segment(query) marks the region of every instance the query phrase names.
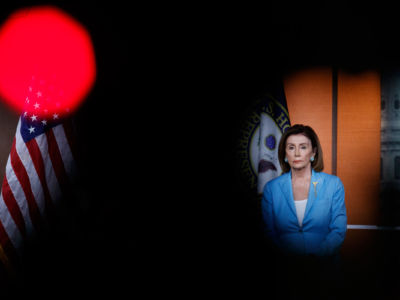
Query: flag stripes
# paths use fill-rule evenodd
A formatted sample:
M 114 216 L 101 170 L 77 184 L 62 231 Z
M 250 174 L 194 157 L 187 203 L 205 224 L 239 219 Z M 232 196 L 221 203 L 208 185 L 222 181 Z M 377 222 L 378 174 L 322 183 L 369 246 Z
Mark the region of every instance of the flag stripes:
M 26 227 L 25 222 L 30 223 L 30 218 L 24 219 L 22 212 L 24 212 L 27 216 L 29 213 L 25 204 L 27 201 L 21 201 L 18 203 L 14 196 L 8 183 L 7 178 L 4 178 L 2 187 L 3 197 L 4 202 L 8 209 L 16 225 L 20 231 L 23 237 L 26 238 Z M 21 199 L 20 197 L 17 199 Z
M 66 133 L 65 128 L 68 126 L 59 126 L 53 128 L 54 136 L 57 142 L 58 148 L 60 152 L 64 167 L 69 179 L 74 179 L 77 172 L 76 171 L 75 159 L 74 159 L 71 147 L 68 139 Z
M 61 198 L 61 189 L 56 178 L 54 170 L 50 158 L 48 154 L 48 144 L 47 139 L 45 135 L 41 135 L 31 141 L 35 140 L 40 152 L 40 154 L 44 162 L 45 180 L 47 182 L 49 194 L 53 204 L 59 199 Z
M 4 249 L 5 249 L 6 255 L 13 258 L 12 260 L 16 262 L 16 257 L 21 254 L 22 248 L 18 245 L 22 245 L 23 237 L 18 229 L 16 224 L 12 218 L 8 209 L 4 202 L 3 193 L 0 196 L 0 222 L 1 226 L 0 235 L 1 233 L 0 240 Z
M 39 234 L 41 230 L 53 216 L 55 207 L 61 197 L 70 194 L 69 187 L 70 177 L 76 170 L 75 162 L 71 149 L 71 142 L 69 137 L 72 133 L 69 128 L 67 134 L 62 123 L 48 127 L 45 131 L 28 140 L 26 131 L 28 127 L 24 123 L 27 116 L 23 115 L 19 120 L 15 136 L 7 163 L 5 175 L 0 196 L 0 260 L 7 269 L 12 265 L 17 265 L 25 242 Z
M 11 266 L 19 264 L 18 263 L 17 249 L 16 251 L 14 247 L 13 247 L 11 239 L 9 238 L 10 234 L 10 229 L 8 234 L 4 226 L 7 226 L 6 223 L 7 224 L 4 220 L 2 212 L 3 212 L 2 205 L 3 201 L 1 201 L 2 199 L 1 195 L 0 197 L 0 221 L 1 219 L 0 226 L 0 245 L 1 246 L 3 251 L 1 256 L 0 254 L 0 259 L 3 264 L 6 268 L 9 271 L 15 269 Z M 12 226 L 12 224 L 9 225 Z
M 75 130 L 72 122 L 71 119 L 67 119 L 63 124 L 63 127 L 66 141 L 67 141 L 69 149 L 68 149 L 71 154 L 71 158 L 73 159 L 72 164 L 76 168 L 75 162 L 79 162 L 78 161 L 76 146 L 77 141 L 76 143 L 75 133 L 74 135 Z M 57 127 L 56 130 L 58 129 Z
M 15 156 L 17 160 L 20 159 L 26 171 L 26 178 L 29 180 L 27 184 L 30 184 L 30 187 L 27 192 L 32 203 L 32 210 L 34 210 L 36 215 L 44 215 L 44 204 L 43 206 L 44 199 L 43 194 L 44 196 L 43 188 L 39 181 L 37 180 L 38 176 L 37 170 L 35 170 L 35 160 L 31 157 L 27 144 L 35 140 L 31 140 L 25 144 L 22 140 L 20 136 L 16 136 L 16 150 L 18 155 Z M 11 159 L 15 158 L 11 154 Z M 32 194 L 29 192 L 32 191 Z M 35 219 L 37 218 L 35 215 Z
M 29 215 L 32 221 L 33 226 L 37 230 L 39 230 L 40 220 L 40 215 L 36 201 L 33 192 L 28 175 L 27 170 L 24 166 L 20 158 L 20 157 L 16 151 L 15 144 L 15 138 L 10 155 L 12 168 L 14 170 L 14 174 L 19 182 L 21 186 L 23 192 L 28 205 Z
M 48 141 L 48 150 L 49 156 L 55 172 L 56 177 L 61 189 L 62 194 L 65 195 L 68 193 L 68 180 L 67 175 L 61 155 L 54 133 L 52 130 L 50 130 L 46 132 L 46 136 Z
M 52 213 L 53 209 L 52 208 L 51 198 L 48 186 L 45 175 L 45 165 L 38 145 L 36 139 L 33 139 L 26 143 L 29 154 L 32 159 L 32 162 L 34 166 L 40 183 L 43 191 L 44 203 L 43 207 L 47 214 Z M 42 213 L 43 216 L 43 210 Z

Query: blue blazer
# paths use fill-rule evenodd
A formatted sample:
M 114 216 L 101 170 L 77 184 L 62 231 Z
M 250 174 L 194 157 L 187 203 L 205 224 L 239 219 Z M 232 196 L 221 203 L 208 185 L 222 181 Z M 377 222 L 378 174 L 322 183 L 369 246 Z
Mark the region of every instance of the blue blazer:
M 328 256 L 337 253 L 344 240 L 347 228 L 347 218 L 344 198 L 345 196 L 343 184 L 338 177 L 324 173 L 312 170 L 312 174 L 307 204 L 303 221 L 302 227 L 299 226 L 294 201 L 291 180 L 291 172 L 285 173 L 278 177 L 270 181 L 265 185 L 262 200 L 262 212 L 264 223 L 265 234 L 275 245 L 286 252 L 296 254 L 313 254 L 319 256 Z

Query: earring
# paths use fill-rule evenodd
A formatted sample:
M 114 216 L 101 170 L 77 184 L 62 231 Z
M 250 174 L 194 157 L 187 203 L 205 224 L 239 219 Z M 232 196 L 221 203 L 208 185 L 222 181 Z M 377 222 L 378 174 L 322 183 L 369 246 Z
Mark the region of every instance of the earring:
M 314 157 L 312 156 L 310 159 L 311 163 L 312 162 L 314 161 Z
M 288 163 L 288 159 L 285 157 L 284 161 L 287 163 Z

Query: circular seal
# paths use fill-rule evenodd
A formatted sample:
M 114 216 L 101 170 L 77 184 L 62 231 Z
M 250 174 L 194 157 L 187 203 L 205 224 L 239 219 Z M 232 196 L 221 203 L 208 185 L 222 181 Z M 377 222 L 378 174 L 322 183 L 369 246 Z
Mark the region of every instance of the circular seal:
M 265 139 L 265 145 L 268 149 L 273 150 L 275 149 L 276 145 L 276 140 L 275 136 L 271 134 L 272 135 L 268 135 Z
M 247 113 L 240 131 L 238 141 L 237 154 L 241 179 L 249 190 L 258 194 L 262 193 L 265 183 L 281 174 L 281 169 L 278 158 L 277 147 L 281 136 L 284 131 L 290 127 L 289 119 L 287 109 L 272 96 L 269 95 L 256 101 Z

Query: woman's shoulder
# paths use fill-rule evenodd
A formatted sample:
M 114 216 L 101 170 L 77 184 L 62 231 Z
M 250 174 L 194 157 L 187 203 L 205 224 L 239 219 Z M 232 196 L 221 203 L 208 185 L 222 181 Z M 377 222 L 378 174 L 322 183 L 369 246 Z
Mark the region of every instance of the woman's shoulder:
M 282 173 L 282 174 L 274 178 L 267 182 L 267 185 L 272 186 L 279 184 L 284 181 L 285 181 L 286 177 L 291 175 L 288 173 Z
M 321 177 L 325 180 L 333 182 L 337 182 L 341 184 L 342 184 L 342 182 L 340 178 L 336 175 L 326 173 L 322 172 L 316 172 L 317 175 Z

